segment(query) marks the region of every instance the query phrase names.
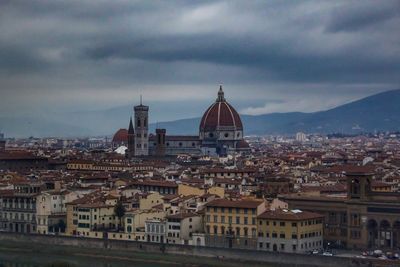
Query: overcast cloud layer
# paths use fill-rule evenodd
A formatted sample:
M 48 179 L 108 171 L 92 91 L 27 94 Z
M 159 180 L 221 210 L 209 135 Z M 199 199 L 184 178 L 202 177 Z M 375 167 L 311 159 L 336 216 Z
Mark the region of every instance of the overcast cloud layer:
M 149 102 L 171 110 L 166 117 L 161 114 L 152 114 L 153 121 L 198 116 L 215 98 L 219 83 L 223 83 L 228 98 L 242 113 L 253 114 L 293 111 L 314 111 L 328 108 L 381 91 L 400 88 L 400 0 L 366 1 L 157 1 L 98 0 L 94 1 L 70 0 L 62 1 L 46 0 L 36 1 L 0 0 L 0 107 L 1 114 L 26 114 L 46 111 L 95 110 L 137 102 L 140 94 Z M 184 111 L 179 107 L 179 101 L 196 104 L 196 109 Z

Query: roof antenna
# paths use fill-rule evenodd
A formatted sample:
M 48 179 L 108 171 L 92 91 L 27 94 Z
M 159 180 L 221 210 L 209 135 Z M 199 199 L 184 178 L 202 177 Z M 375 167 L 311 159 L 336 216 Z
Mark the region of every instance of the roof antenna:
M 140 105 L 142 105 L 142 95 L 140 95 Z

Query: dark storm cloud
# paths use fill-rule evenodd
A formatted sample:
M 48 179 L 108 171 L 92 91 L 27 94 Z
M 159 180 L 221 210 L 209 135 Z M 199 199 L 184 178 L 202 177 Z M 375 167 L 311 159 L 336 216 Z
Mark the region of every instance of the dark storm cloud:
M 396 0 L 385 0 L 378 3 L 376 1 L 372 2 L 356 1 L 353 2 L 353 5 L 347 6 L 342 6 L 333 10 L 331 16 L 331 20 L 326 27 L 328 31 L 333 32 L 345 31 L 349 32 L 363 29 L 367 27 L 379 24 L 396 17 L 400 16 L 400 1 Z
M 241 38 L 235 38 L 224 36 L 220 34 L 204 34 L 192 36 L 172 36 L 142 40 L 138 42 L 134 40 L 127 40 L 120 42 L 105 42 L 101 45 L 85 49 L 84 55 L 94 60 L 103 60 L 111 58 L 136 59 L 166 62 L 173 61 L 185 61 L 208 62 L 219 64 L 242 66 L 250 68 L 255 72 L 267 71 L 269 75 L 264 78 L 284 79 L 298 81 L 365 81 L 381 81 L 393 78 L 400 71 L 399 58 L 372 58 L 360 56 L 360 46 L 356 48 L 349 48 L 346 52 L 339 54 L 318 55 L 296 54 L 291 53 L 291 44 L 265 44 L 261 41 L 248 36 L 245 41 Z M 263 74 L 258 77 L 262 78 Z
M 39 1 L 14 1 L 0 1 L 0 88 L 16 99 L 31 101 L 36 97 L 49 102 L 64 99 L 67 92 L 75 92 L 83 100 L 93 100 L 93 92 L 107 102 L 117 98 L 116 93 L 131 93 L 133 88 L 150 88 L 156 97 L 163 94 L 163 87 L 171 89 L 174 85 L 188 85 L 185 96 L 196 100 L 199 88 L 223 82 L 239 87 L 252 88 L 253 95 L 262 96 L 267 104 L 271 97 L 280 101 L 286 96 L 270 95 L 277 88 L 292 88 L 292 96 L 301 96 L 306 90 L 322 97 L 334 89 L 339 92 L 341 100 L 361 95 L 357 90 L 365 90 L 364 94 L 396 87 L 400 84 L 400 53 L 399 36 L 400 14 L 399 1 L 183 1 L 80 1 L 76 0 L 62 1 L 43 0 Z M 175 96 L 166 93 L 165 102 Z M 353 84 L 363 89 L 351 89 Z

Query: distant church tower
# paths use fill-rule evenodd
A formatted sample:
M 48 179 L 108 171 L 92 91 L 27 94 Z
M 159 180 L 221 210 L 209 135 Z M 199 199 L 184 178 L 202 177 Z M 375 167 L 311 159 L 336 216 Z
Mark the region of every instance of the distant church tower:
M 142 97 L 140 100 L 140 105 L 134 107 L 135 129 L 136 136 L 135 137 L 135 155 L 138 156 L 145 156 L 149 155 L 148 136 L 148 115 L 149 107 L 142 104 Z
M 127 154 L 126 154 L 129 159 L 133 158 L 135 155 L 135 133 L 132 120 L 132 118 L 131 116 L 128 131 L 128 145 Z

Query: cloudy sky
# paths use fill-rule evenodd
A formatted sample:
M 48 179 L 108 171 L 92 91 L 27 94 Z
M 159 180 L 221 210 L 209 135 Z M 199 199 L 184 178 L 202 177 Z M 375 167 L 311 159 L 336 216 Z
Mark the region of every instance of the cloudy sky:
M 0 0 L 0 111 L 2 115 L 46 113 L 82 110 L 100 110 L 138 102 L 139 95 L 165 113 L 152 114 L 153 121 L 198 116 L 215 98 L 219 84 L 223 84 L 227 98 L 241 113 L 252 114 L 293 111 L 313 111 L 325 109 L 382 91 L 400 88 L 400 0 L 364 1 L 203 1 L 68 0 L 64 1 L 46 0 L 29 1 Z

